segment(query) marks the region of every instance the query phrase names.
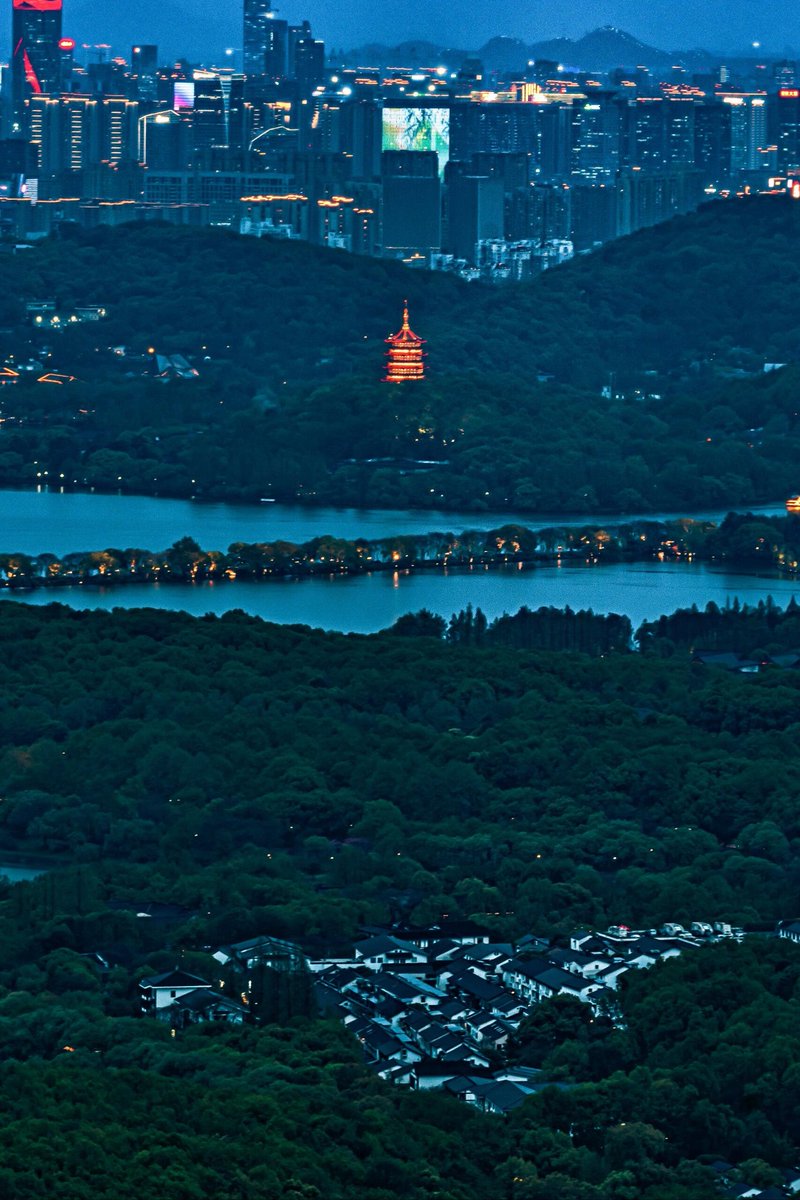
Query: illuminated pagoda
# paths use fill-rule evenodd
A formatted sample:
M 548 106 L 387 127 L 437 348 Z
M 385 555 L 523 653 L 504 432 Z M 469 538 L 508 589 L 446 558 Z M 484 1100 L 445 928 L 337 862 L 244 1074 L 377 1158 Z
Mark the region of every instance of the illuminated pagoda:
M 426 355 L 422 348 L 426 342 L 410 329 L 408 301 L 404 301 L 403 324 L 399 332 L 386 339 L 387 349 L 387 373 L 383 382 L 397 384 L 413 380 L 423 380 L 425 376 L 425 361 Z

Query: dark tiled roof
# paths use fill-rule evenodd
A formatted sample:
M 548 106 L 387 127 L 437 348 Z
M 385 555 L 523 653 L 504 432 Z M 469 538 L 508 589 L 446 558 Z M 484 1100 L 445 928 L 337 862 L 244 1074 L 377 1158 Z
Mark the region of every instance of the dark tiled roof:
M 355 951 L 363 957 L 394 953 L 418 954 L 419 950 L 417 946 L 399 940 L 391 936 L 385 935 L 378 935 L 355 945 Z
M 176 968 L 174 970 L 157 975 L 143 978 L 139 984 L 142 989 L 160 988 L 177 989 L 188 987 L 193 988 L 210 988 L 211 984 L 205 980 Z
M 486 1103 L 503 1112 L 509 1112 L 520 1106 L 528 1098 L 529 1092 L 518 1085 L 508 1081 L 502 1081 L 485 1090 L 482 1089 Z
M 610 962 L 611 955 L 607 952 L 598 954 L 593 954 L 580 951 L 557 949 L 548 953 L 549 960 L 556 965 L 563 966 L 573 964 L 579 968 L 588 966 L 598 961 Z
M 564 987 L 576 991 L 580 990 L 590 982 L 567 972 L 558 967 L 551 967 L 536 976 L 536 982 L 557 991 Z
M 246 1006 L 233 999 L 212 991 L 203 988 L 192 991 L 174 1002 L 182 1009 L 188 1009 L 198 1012 L 203 1012 L 213 1008 L 223 1007 L 230 1012 L 237 1012 L 243 1015 L 248 1011 Z
M 548 969 L 550 965 L 547 959 L 540 957 L 532 957 L 523 959 L 517 958 L 508 963 L 504 968 L 504 972 L 510 973 L 519 974 L 526 978 L 534 980 L 538 978 L 539 974 L 543 971 Z

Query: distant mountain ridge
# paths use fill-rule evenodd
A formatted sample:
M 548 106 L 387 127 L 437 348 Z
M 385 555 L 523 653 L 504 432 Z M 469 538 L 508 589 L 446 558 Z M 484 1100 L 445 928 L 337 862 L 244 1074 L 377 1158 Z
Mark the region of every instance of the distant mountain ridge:
M 531 58 L 553 59 L 568 66 L 586 69 L 609 70 L 619 66 L 634 67 L 640 65 L 665 68 L 672 66 L 676 60 L 675 53 L 658 49 L 643 42 L 622 30 L 609 26 L 590 31 L 578 40 L 562 38 L 536 43 L 529 47 Z
M 408 39 L 398 44 L 370 43 L 334 54 L 337 60 L 350 65 L 419 67 L 439 62 L 455 70 L 469 57 L 479 57 L 489 71 L 522 71 L 530 60 L 553 60 L 572 70 L 599 71 L 643 65 L 653 70 L 666 70 L 675 63 L 699 72 L 722 60 L 740 57 L 710 52 L 704 49 L 665 50 L 648 44 L 625 31 L 610 25 L 590 31 L 578 39 L 556 38 L 530 43 L 500 34 L 479 47 L 453 47 L 421 39 Z M 105 0 L 101 6 L 96 0 L 71 0 L 65 9 L 64 32 L 81 44 L 111 44 L 117 54 L 127 55 L 131 46 L 138 41 L 157 42 L 164 61 L 179 55 L 211 64 L 228 47 L 240 47 L 242 36 L 239 6 L 219 5 L 213 17 L 198 21 L 191 12 L 191 0 Z
M 519 39 L 499 36 L 474 50 L 447 48 L 423 41 L 408 41 L 394 47 L 374 43 L 354 49 L 345 55 L 346 62 L 356 65 L 429 65 L 439 58 L 451 66 L 470 56 L 479 57 L 489 71 L 521 70 L 532 60 L 551 60 L 572 69 L 606 71 L 619 67 L 645 66 L 649 68 L 666 70 L 677 64 L 699 70 L 709 66 L 716 60 L 713 54 L 702 49 L 673 51 L 656 48 L 613 26 L 606 26 L 587 33 L 578 39 L 559 38 L 528 44 Z

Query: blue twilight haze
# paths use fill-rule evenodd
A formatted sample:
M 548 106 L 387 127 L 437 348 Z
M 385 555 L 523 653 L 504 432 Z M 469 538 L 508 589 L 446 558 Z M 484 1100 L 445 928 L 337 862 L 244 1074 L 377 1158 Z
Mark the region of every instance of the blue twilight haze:
M 406 0 L 402 5 L 386 0 L 280 0 L 280 14 L 291 21 L 309 18 L 316 32 L 332 48 L 349 47 L 377 41 L 393 44 L 412 38 L 446 42 L 458 47 L 475 48 L 494 36 L 512 36 L 531 42 L 559 36 L 576 37 L 598 26 L 612 23 L 648 43 L 667 49 L 701 47 L 741 53 L 759 42 L 767 52 L 782 53 L 791 46 L 800 46 L 800 7 L 795 0 L 490 0 Z M 135 40 L 158 41 L 167 52 L 215 56 L 224 46 L 240 47 L 242 0 L 65 0 L 65 29 L 82 41 L 108 40 L 121 50 Z

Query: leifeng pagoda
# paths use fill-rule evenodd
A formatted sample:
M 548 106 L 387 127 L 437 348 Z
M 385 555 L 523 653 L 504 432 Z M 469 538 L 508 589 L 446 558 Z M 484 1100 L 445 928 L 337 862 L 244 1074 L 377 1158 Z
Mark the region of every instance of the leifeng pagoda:
M 413 380 L 421 380 L 425 378 L 425 361 L 426 355 L 422 348 L 426 342 L 410 329 L 408 301 L 404 301 L 403 324 L 399 332 L 386 339 L 387 349 L 387 373 L 383 382 L 397 384 Z

